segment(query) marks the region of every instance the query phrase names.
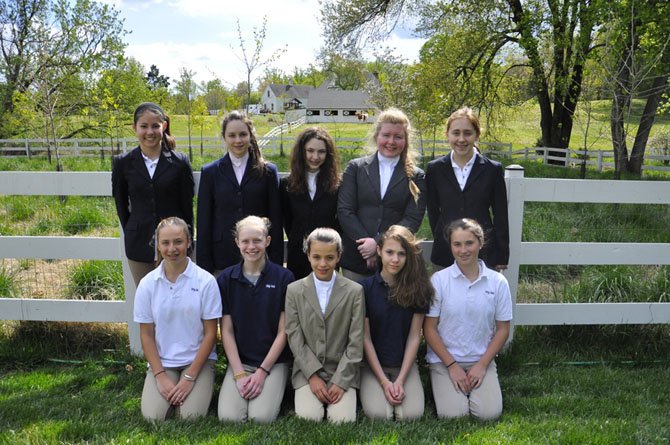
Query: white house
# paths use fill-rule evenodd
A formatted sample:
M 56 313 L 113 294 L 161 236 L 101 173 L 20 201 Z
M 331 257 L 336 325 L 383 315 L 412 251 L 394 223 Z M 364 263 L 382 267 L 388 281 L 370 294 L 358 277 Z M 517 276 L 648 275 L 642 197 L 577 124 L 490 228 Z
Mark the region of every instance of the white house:
M 261 100 L 262 110 L 275 113 L 279 112 L 283 112 L 288 109 L 303 109 L 307 107 L 310 94 L 316 89 L 312 86 L 287 84 L 270 84 L 265 89 L 262 94 Z

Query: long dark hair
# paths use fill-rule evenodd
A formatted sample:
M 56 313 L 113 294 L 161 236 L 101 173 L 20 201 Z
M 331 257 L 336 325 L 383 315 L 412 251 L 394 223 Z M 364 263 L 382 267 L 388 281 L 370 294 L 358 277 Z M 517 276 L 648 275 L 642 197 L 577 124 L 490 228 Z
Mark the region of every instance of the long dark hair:
M 171 135 L 170 124 L 170 120 L 161 107 L 153 102 L 145 102 L 136 107 L 133 117 L 133 123 L 136 124 L 142 115 L 146 112 L 150 112 L 159 117 L 162 122 L 168 122 L 163 132 L 163 136 L 161 142 L 161 147 L 163 151 L 169 152 L 175 150 L 176 146 L 176 139 Z
M 395 277 L 395 282 L 389 286 L 388 300 L 399 306 L 406 308 L 412 307 L 417 308 L 424 308 L 429 307 L 433 300 L 435 291 L 430 281 L 420 245 L 421 241 L 417 239 L 413 233 L 405 227 L 400 225 L 391 225 L 380 237 L 378 241 L 379 250 L 382 250 L 385 243 L 389 240 L 396 240 L 405 251 L 406 261 L 404 266 Z M 384 267 L 379 260 L 380 266 Z
M 263 157 L 256 139 L 253 123 L 246 115 L 238 111 L 231 111 L 224 119 L 222 125 L 222 135 L 225 140 L 225 133 L 227 125 L 232 121 L 237 120 L 241 121 L 246 125 L 250 135 L 250 143 L 249 152 L 251 160 L 252 171 L 259 176 L 262 176 L 266 171 L 266 161 Z
M 313 139 L 317 139 L 324 142 L 326 149 L 326 158 L 317 176 L 317 187 L 331 193 L 335 192 L 339 187 L 341 180 L 339 157 L 333 139 L 325 129 L 321 127 L 312 127 L 304 130 L 298 135 L 294 144 L 290 157 L 290 174 L 287 180 L 288 189 L 290 192 L 297 193 L 307 190 L 307 185 L 306 144 Z

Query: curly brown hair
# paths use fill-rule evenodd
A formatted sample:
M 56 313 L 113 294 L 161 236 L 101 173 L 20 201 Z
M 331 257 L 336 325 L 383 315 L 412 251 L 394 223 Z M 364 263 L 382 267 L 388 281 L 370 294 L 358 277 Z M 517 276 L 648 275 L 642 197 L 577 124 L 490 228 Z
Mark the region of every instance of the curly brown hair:
M 326 191 L 332 193 L 338 189 L 341 181 L 341 176 L 339 156 L 332 138 L 328 132 L 322 127 L 312 127 L 304 130 L 298 135 L 294 144 L 290 157 L 290 173 L 287 180 L 287 184 L 289 192 L 298 193 L 308 188 L 307 184 L 306 173 L 307 169 L 306 162 L 306 145 L 310 140 L 315 139 L 323 141 L 326 147 L 326 158 L 317 176 L 317 186 Z

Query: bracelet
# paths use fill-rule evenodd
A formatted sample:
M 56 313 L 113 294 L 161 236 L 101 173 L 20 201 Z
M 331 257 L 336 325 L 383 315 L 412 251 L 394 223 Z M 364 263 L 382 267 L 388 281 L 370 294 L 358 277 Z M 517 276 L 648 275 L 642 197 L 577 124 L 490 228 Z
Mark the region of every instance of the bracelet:
M 162 370 L 154 374 L 155 379 L 158 375 L 159 375 L 166 372 L 165 370 Z
M 260 366 L 259 364 L 258 369 L 260 369 L 268 376 L 270 375 L 270 371 L 269 371 L 262 366 Z
M 451 366 L 455 364 L 456 363 L 455 359 L 453 362 L 446 366 L 447 369 Z
M 247 376 L 247 375 L 246 371 L 240 371 L 242 372 L 235 373 L 233 376 L 234 380 L 236 381 L 242 378 Z
M 196 378 L 186 373 L 185 373 L 181 376 L 185 379 L 184 380 L 191 382 L 195 382 Z

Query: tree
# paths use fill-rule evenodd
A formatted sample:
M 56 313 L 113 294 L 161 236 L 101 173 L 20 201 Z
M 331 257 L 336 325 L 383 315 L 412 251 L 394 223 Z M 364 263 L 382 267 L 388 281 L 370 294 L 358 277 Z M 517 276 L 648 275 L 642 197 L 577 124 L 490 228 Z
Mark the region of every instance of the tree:
M 615 175 L 618 179 L 624 171 L 641 177 L 645 150 L 651 129 L 664 92 L 668 91 L 668 76 L 670 72 L 670 17 L 670 4 L 662 1 L 644 1 L 628 0 L 620 3 L 612 3 L 609 18 L 603 32 L 606 42 L 607 51 L 602 60 L 612 82 L 612 104 L 610 123 L 615 159 Z M 626 122 L 632 121 L 633 98 L 644 98 L 645 106 L 639 121 L 632 149 L 629 157 L 627 145 L 629 130 Z
M 332 47 L 344 49 L 360 46 L 361 42 L 387 35 L 403 17 L 416 17 L 420 19 L 416 33 L 429 37 L 458 30 L 469 35 L 462 47 L 458 68 L 461 72 L 462 87 L 476 81 L 484 82 L 485 88 L 495 88 L 496 84 L 488 79 L 488 74 L 500 56 L 516 46 L 523 52 L 525 63 L 532 72 L 533 90 L 540 107 L 541 142 L 547 146 L 564 148 L 569 146 L 575 108 L 581 91 L 584 65 L 593 50 L 592 35 L 599 22 L 602 2 L 598 0 L 540 0 L 523 2 L 519 0 L 484 0 L 477 2 L 458 0 L 449 1 L 405 0 L 326 0 L 322 5 L 326 39 Z
M 193 122 L 200 130 L 200 152 L 201 158 L 203 155 L 203 138 L 204 126 L 206 122 L 206 118 L 209 114 L 207 108 L 204 97 L 199 95 L 193 103 L 192 111 L 193 117 Z
M 145 77 L 147 85 L 153 90 L 160 88 L 169 88 L 170 84 L 168 76 L 161 75 L 158 68 L 155 64 L 152 64 L 149 71 L 147 72 Z
M 239 19 L 237 21 L 237 29 L 239 42 L 239 46 L 242 55 L 237 57 L 245 64 L 246 74 L 246 108 L 248 113 L 248 107 L 251 102 L 251 92 L 256 79 L 253 75 L 256 71 L 270 65 L 282 55 L 286 51 L 285 47 L 274 50 L 267 58 L 264 58 L 262 53 L 266 37 L 267 21 L 267 16 L 264 16 L 260 28 L 252 28 L 253 42 L 253 49 L 251 52 L 246 46 L 245 40 L 243 36 Z
M 187 122 L 189 150 L 189 159 L 192 160 L 192 143 L 191 139 L 192 133 L 192 122 L 191 118 L 193 101 L 196 97 L 198 84 L 193 79 L 196 73 L 183 67 L 180 70 L 180 78 L 176 84 L 177 107 L 176 110 L 178 114 L 187 114 Z
M 35 105 L 49 123 L 52 132 L 57 126 L 56 118 L 65 119 L 63 113 L 78 112 L 82 107 L 81 97 L 89 83 L 89 79 L 102 69 L 112 66 L 122 57 L 124 46 L 122 38 L 125 34 L 122 21 L 113 7 L 88 0 L 30 0 L 8 1 L 0 0 L 0 18 L 4 26 L 0 36 L 0 47 L 2 51 L 1 76 L 5 79 L 0 106 L 0 115 L 13 112 L 12 98 L 16 92 L 23 93 L 30 91 L 34 93 L 24 96 L 36 99 Z M 5 127 L 2 133 L 6 136 L 12 130 Z
M 204 93 L 203 100 L 204 98 L 207 110 L 221 110 L 226 108 L 226 99 L 230 94 L 229 90 L 225 87 L 220 79 L 214 79 L 202 84 L 200 88 Z
M 342 90 L 358 90 L 363 88 L 366 82 L 365 71 L 365 62 L 360 55 L 356 52 L 346 56 L 334 51 L 325 50 L 321 52 L 320 59 L 322 60 L 323 70 L 332 81 L 335 87 Z

